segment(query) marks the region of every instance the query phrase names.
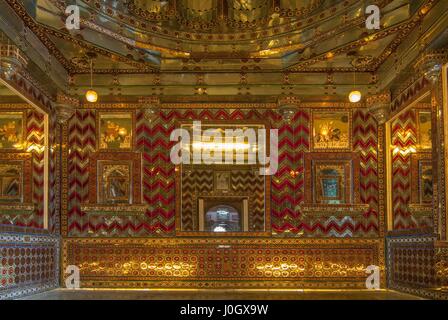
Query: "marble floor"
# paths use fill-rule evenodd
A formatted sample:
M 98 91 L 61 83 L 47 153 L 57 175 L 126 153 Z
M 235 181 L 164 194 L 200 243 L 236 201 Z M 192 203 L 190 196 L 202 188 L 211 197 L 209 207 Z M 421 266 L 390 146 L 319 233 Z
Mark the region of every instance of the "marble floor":
M 124 290 L 90 289 L 73 290 L 61 289 L 54 290 L 26 297 L 21 299 L 28 300 L 130 300 L 419 300 L 419 297 L 388 290 L 373 291 L 361 290 L 332 290 L 328 291 L 324 290 L 213 290 L 209 289 L 197 290 Z

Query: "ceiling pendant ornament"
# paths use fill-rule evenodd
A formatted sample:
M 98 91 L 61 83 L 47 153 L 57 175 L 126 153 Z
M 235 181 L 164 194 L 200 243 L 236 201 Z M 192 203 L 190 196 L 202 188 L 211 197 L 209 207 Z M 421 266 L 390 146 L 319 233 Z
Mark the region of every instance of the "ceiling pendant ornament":
M 284 121 L 288 123 L 289 123 L 293 120 L 301 101 L 297 96 L 293 96 L 291 95 L 289 96 L 285 96 L 279 97 L 277 104 L 278 106 L 279 113 Z
M 139 99 L 139 103 L 143 105 L 141 109 L 143 113 L 146 120 L 150 122 L 152 122 L 155 120 L 160 109 L 160 100 L 158 97 L 150 96 L 148 97 L 143 97 Z
M 62 93 L 58 93 L 56 98 L 55 109 L 58 123 L 63 124 L 67 122 L 73 115 L 75 112 L 76 108 L 79 108 L 80 104 L 79 99 L 66 95 Z
M 416 71 L 422 73 L 432 84 L 436 84 L 439 80 L 443 64 L 448 61 L 448 50 L 436 50 L 432 51 L 428 51 L 423 54 L 417 61 L 414 67 L 415 67 Z
M 390 114 L 391 96 L 390 92 L 384 92 L 379 94 L 370 96 L 366 99 L 366 105 L 367 103 L 369 113 L 374 117 L 379 125 L 384 124 L 387 120 Z

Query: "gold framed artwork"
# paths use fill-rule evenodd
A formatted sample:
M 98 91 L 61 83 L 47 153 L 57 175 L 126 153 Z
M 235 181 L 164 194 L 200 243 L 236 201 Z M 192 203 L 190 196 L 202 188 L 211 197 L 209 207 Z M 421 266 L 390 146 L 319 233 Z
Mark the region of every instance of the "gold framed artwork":
M 25 121 L 23 112 L 0 112 L 0 150 L 19 150 L 23 149 L 23 141 L 24 127 Z
M 417 143 L 418 149 L 432 149 L 432 125 L 431 110 L 417 110 L 416 114 L 417 122 Z
M 31 203 L 32 199 L 32 188 L 31 184 L 32 176 L 32 155 L 29 153 L 0 153 L 0 204 L 16 203 Z
M 345 184 L 346 176 L 347 167 L 348 163 L 318 163 L 320 162 L 314 164 L 313 169 L 315 192 L 315 203 L 334 204 L 344 204 L 350 201 L 349 196 L 345 193 L 345 189 L 351 187 Z
M 412 154 L 411 159 L 411 202 L 414 204 L 418 204 L 431 206 L 433 199 L 433 186 L 432 157 L 431 153 L 420 153 L 418 154 Z
M 119 152 L 115 153 L 105 152 L 99 152 L 91 155 L 89 159 L 89 204 L 112 205 L 118 205 L 141 204 L 141 155 L 133 152 Z
M 354 153 L 307 153 L 305 156 L 305 189 L 310 191 L 305 193 L 305 203 L 311 205 L 352 205 L 360 203 L 359 180 L 359 170 L 360 158 L 358 154 Z
M 130 151 L 133 147 L 133 136 L 134 118 L 132 112 L 99 112 L 98 119 L 98 149 L 102 151 Z
M 132 181 L 131 177 L 132 169 L 132 161 L 117 162 L 103 161 L 98 161 L 98 177 L 99 203 L 108 204 L 132 204 Z
M 317 112 L 313 112 L 312 117 L 312 146 L 314 150 L 339 151 L 351 151 L 351 111 L 319 111 Z

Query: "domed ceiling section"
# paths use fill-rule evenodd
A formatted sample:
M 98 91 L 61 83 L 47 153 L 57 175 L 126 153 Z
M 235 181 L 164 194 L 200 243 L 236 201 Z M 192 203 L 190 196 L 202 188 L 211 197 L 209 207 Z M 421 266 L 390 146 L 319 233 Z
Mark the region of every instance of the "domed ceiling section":
M 82 67 L 83 54 L 91 49 L 101 56 L 107 57 L 102 64 L 100 58 L 94 69 L 105 69 L 106 65 L 118 70 L 145 72 L 153 70 L 179 71 L 236 70 L 299 70 L 320 71 L 324 69 L 340 69 L 349 71 L 354 68 L 367 71 L 375 70 L 382 61 L 384 49 L 394 45 L 394 41 L 400 41 L 409 29 L 405 25 L 413 14 L 409 0 L 387 0 L 375 1 L 383 10 L 382 31 L 368 31 L 365 27 L 364 1 L 356 0 L 337 1 L 333 0 L 304 0 L 300 1 L 284 0 L 185 0 L 166 1 L 154 0 L 130 0 L 126 1 L 108 0 L 94 0 L 76 1 L 81 8 L 81 30 L 68 32 L 65 28 L 65 8 L 73 2 L 66 0 L 36 0 L 36 6 L 27 6 L 27 12 L 39 25 L 39 29 L 61 53 L 73 70 L 84 72 Z
M 367 1 L 381 8 L 381 26 L 379 30 L 368 30 L 365 26 L 365 0 L 127 0 L 35 0 L 31 1 L 5 0 L 70 75 L 68 84 L 82 92 L 90 83 L 90 64 L 92 60 L 96 86 L 100 88 L 101 94 L 122 90 L 123 94 L 144 95 L 149 92 L 164 95 L 187 96 L 205 92 L 209 95 L 227 96 L 238 95 L 267 95 L 276 96 L 280 94 L 313 95 L 345 96 L 353 85 L 353 76 L 356 72 L 356 82 L 364 91 L 374 92 L 378 83 L 378 70 L 392 60 L 396 51 L 405 39 L 414 38 L 430 10 L 435 17 L 425 24 L 429 26 L 441 16 L 438 8 L 448 7 L 445 0 L 385 0 Z M 80 30 L 67 30 L 65 23 L 67 18 L 66 7 L 76 3 L 80 8 Z

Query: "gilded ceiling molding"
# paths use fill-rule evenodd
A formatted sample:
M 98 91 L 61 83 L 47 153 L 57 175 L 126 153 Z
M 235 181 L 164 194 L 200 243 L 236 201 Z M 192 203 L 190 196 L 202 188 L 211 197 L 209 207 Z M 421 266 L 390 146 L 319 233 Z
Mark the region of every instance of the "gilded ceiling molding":
M 138 8 L 134 3 L 130 5 L 130 15 L 117 14 L 111 7 L 108 6 L 105 13 L 123 23 L 127 23 L 137 27 L 144 28 L 149 33 L 157 36 L 166 37 L 172 37 L 178 40 L 184 40 L 190 42 L 197 41 L 232 42 L 236 40 L 247 40 L 264 39 L 302 28 L 306 28 L 325 18 L 337 16 L 360 2 L 357 0 L 349 0 L 342 2 L 337 2 L 332 6 L 317 12 L 314 11 L 322 6 L 318 4 L 320 0 L 314 2 L 310 8 L 304 10 L 296 9 L 285 9 L 275 5 L 273 13 L 278 14 L 287 21 L 283 24 L 266 25 L 266 21 L 262 19 L 255 24 L 245 23 L 231 23 L 230 28 L 235 29 L 243 29 L 243 32 L 234 32 L 224 33 L 220 31 L 213 33 L 196 30 L 187 31 L 179 30 L 171 30 L 165 27 L 159 25 L 163 15 L 146 11 Z M 383 7 L 393 0 L 375 1 L 379 7 Z M 90 0 L 85 1 L 93 4 L 97 1 Z M 154 24 L 148 24 L 148 21 L 154 20 Z M 142 22 L 136 21 L 135 17 L 140 18 Z M 258 28 L 263 30 L 252 30 Z
M 66 70 L 67 72 L 71 73 L 75 70 L 73 66 L 65 57 L 59 50 L 55 44 L 48 38 L 40 25 L 36 23 L 34 19 L 29 16 L 25 8 L 24 8 L 19 0 L 5 0 L 13 9 L 19 17 L 20 19 L 24 21 L 25 25 L 34 33 L 50 52 Z
M 398 46 L 421 20 L 421 16 L 417 16 L 410 21 L 402 23 L 396 26 L 385 29 L 343 46 L 335 50 L 331 51 L 334 56 L 346 53 L 356 49 L 370 42 L 379 40 L 387 37 L 395 33 L 400 32 L 396 39 L 394 39 L 393 43 L 385 49 L 380 57 L 375 60 L 372 66 L 360 68 L 364 71 L 375 71 L 379 65 L 383 63 L 387 57 L 395 51 Z M 288 70 L 295 71 L 300 71 L 311 65 L 328 60 L 328 56 L 326 52 L 305 61 L 297 63 L 287 68 Z
M 387 120 L 390 112 L 391 96 L 390 92 L 386 92 L 375 95 L 369 96 L 366 102 L 369 111 L 379 124 L 380 125 L 384 124 Z
M 433 84 L 435 84 L 439 81 L 441 73 L 442 68 L 444 63 L 448 62 L 448 49 L 443 49 L 439 50 L 433 50 L 427 51 L 420 56 L 414 66 L 415 70 L 420 73 L 428 80 Z
M 54 36 L 60 39 L 64 40 L 69 41 L 74 44 L 81 48 L 90 52 L 94 52 L 98 54 L 109 58 L 115 60 L 128 64 L 136 68 L 137 69 L 130 69 L 131 72 L 145 73 L 149 73 L 153 72 L 157 70 L 154 66 L 149 66 L 145 63 L 136 61 L 127 57 L 116 54 L 95 46 L 91 45 L 84 41 L 78 39 L 67 33 L 44 26 L 39 26 L 45 34 Z M 85 74 L 90 73 L 90 68 L 80 67 L 76 65 L 72 62 L 68 62 L 71 64 L 71 70 L 66 70 L 72 74 Z M 110 69 L 107 73 L 117 73 L 116 70 Z M 53 49 L 47 46 L 47 49 L 54 55 Z M 98 70 L 94 69 L 94 73 L 105 73 Z

